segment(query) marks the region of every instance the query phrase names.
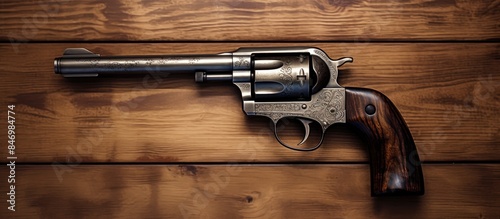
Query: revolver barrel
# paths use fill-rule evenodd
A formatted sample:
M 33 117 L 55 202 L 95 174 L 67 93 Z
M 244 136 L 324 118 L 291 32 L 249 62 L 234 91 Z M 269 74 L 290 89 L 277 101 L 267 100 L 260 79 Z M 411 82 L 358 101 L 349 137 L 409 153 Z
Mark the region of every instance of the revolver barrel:
M 228 54 L 214 55 L 189 55 L 167 56 L 162 55 L 158 56 L 110 56 L 102 57 L 98 54 L 93 53 L 83 48 L 72 48 L 66 50 L 62 57 L 54 59 L 54 69 L 55 73 L 63 75 L 65 77 L 95 77 L 101 74 L 105 75 L 114 74 L 138 74 L 151 73 L 155 74 L 160 73 L 189 73 L 202 72 L 205 80 L 215 79 L 220 80 L 226 79 L 231 80 L 230 76 L 233 69 L 232 61 L 232 56 Z

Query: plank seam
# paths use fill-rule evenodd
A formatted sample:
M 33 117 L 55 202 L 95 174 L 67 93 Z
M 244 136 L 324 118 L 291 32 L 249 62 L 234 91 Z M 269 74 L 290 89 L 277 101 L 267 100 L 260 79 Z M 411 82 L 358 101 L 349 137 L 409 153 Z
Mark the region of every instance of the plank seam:
M 269 165 L 351 165 L 370 164 L 367 162 L 309 162 L 295 161 L 293 162 L 93 162 L 71 163 L 56 163 L 59 165 L 205 165 L 209 166 L 232 165 L 260 165 L 264 166 Z M 454 164 L 458 165 L 465 164 L 500 164 L 500 160 L 469 161 L 464 160 L 462 161 L 432 161 L 422 162 L 423 165 L 427 165 Z M 50 165 L 55 164 L 54 162 L 16 162 L 16 165 Z M 1 165 L 6 165 L 6 162 L 2 162 Z
M 249 40 L 250 41 L 226 40 L 222 41 L 218 40 L 200 41 L 193 41 L 189 40 L 185 41 L 151 40 L 130 41 L 122 40 L 94 40 L 90 41 L 78 40 L 43 40 L 13 41 L 2 39 L 1 38 L 0 43 L 4 43 L 27 44 L 34 44 L 49 43 L 54 44 L 77 43 L 83 43 L 87 44 L 98 43 L 123 44 L 146 43 L 215 43 L 219 44 L 250 43 L 351 43 L 355 44 L 364 43 L 500 43 L 500 38 L 491 38 L 493 39 L 477 40 L 397 40 L 391 39 L 383 40 L 385 39 L 365 40 L 361 41 L 355 40 L 298 40 L 284 41 L 262 40 L 255 41 Z

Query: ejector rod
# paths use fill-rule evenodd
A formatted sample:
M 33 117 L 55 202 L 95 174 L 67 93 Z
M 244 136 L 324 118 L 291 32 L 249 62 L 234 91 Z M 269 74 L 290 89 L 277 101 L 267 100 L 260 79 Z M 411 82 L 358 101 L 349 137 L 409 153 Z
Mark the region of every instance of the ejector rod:
M 208 55 L 185 55 L 169 56 L 165 55 L 151 56 L 106 56 L 102 57 L 98 54 L 93 53 L 83 48 L 74 48 L 66 50 L 62 57 L 54 59 L 54 73 L 61 74 L 66 77 L 95 77 L 101 74 L 132 74 L 155 73 L 192 73 L 199 72 L 205 75 L 212 73 L 223 78 L 230 79 L 231 73 L 233 69 L 232 58 L 232 54 Z

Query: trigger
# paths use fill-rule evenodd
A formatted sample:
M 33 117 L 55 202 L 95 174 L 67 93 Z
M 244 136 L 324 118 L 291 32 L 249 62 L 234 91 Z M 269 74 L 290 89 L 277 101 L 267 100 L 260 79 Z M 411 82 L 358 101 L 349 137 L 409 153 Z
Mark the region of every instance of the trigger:
M 310 132 L 310 125 L 309 125 L 312 121 L 305 119 L 301 118 L 297 118 L 297 120 L 299 120 L 303 125 L 305 130 L 305 134 L 304 137 L 301 142 L 296 145 L 301 145 L 306 142 L 309 136 Z

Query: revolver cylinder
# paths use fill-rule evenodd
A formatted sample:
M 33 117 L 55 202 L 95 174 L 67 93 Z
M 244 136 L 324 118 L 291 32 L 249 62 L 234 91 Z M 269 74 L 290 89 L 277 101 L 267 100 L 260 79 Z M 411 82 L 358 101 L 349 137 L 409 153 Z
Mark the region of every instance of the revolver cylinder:
M 273 101 L 296 100 L 309 100 L 311 96 L 310 93 L 312 80 L 310 80 L 310 65 L 309 67 L 310 58 L 310 54 L 283 54 L 270 56 L 257 54 L 253 58 L 253 73 L 254 77 L 253 84 L 253 93 L 256 101 Z

